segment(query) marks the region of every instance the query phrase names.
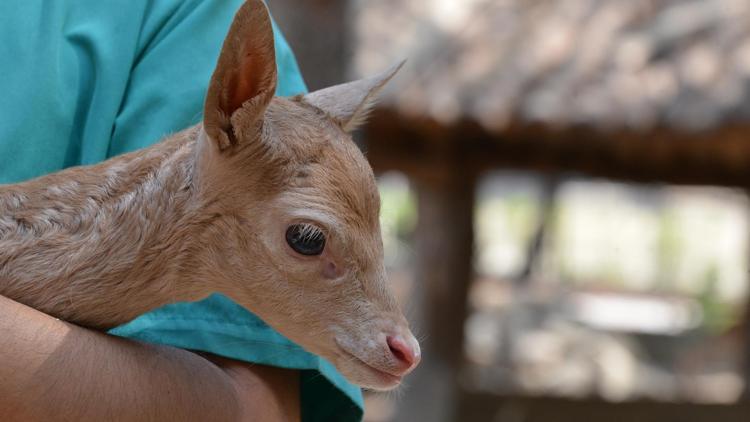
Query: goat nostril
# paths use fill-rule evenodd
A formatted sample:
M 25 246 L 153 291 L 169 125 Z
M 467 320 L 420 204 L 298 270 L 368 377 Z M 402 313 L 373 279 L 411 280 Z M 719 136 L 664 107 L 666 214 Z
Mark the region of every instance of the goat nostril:
M 396 337 L 388 336 L 386 339 L 388 345 L 391 352 L 396 358 L 399 362 L 403 362 L 410 367 L 414 364 L 416 359 L 414 351 L 408 346 L 404 340 L 397 336 Z

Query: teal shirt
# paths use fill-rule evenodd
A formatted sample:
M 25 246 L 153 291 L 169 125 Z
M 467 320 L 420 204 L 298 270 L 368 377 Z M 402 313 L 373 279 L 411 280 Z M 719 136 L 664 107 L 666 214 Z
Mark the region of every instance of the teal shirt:
M 231 20 L 241 0 L 77 0 L 73 1 L 5 0 L 0 3 L 0 183 L 17 182 L 75 165 L 95 163 L 116 155 L 150 145 L 163 137 L 200 121 L 206 87 Z M 302 370 L 301 383 L 302 414 L 305 421 L 355 421 L 362 418 L 362 399 L 360 390 L 346 381 L 327 361 L 303 350 L 226 297 L 216 294 L 200 302 L 174 304 L 155 310 L 111 331 L 116 335 L 212 353 L 234 359 Z M 279 78 L 277 95 L 295 95 L 306 90 L 292 53 L 278 30 L 274 27 Z

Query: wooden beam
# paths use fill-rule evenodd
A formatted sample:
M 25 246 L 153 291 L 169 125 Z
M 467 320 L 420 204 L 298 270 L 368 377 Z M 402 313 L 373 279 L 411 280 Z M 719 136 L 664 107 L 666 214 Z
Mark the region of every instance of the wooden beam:
M 683 133 L 662 129 L 641 133 L 629 131 L 601 131 L 590 128 L 574 128 L 558 129 L 536 125 L 517 126 L 498 132 L 490 132 L 474 121 L 465 120 L 446 126 L 435 121 L 402 115 L 391 109 L 380 109 L 374 113 L 365 131 L 368 158 L 376 169 L 398 169 L 415 174 L 430 174 L 446 151 L 451 151 L 455 159 L 463 161 L 462 166 L 480 171 L 496 168 L 509 168 L 547 173 L 579 173 L 589 176 L 633 182 L 651 182 L 746 187 L 750 182 L 750 126 L 725 127 L 711 132 Z

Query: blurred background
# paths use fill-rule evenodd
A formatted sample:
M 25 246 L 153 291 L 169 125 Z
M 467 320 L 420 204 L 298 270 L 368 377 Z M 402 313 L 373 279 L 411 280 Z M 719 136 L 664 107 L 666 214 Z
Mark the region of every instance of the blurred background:
M 373 74 L 406 57 L 408 62 L 390 86 L 358 139 L 379 178 L 386 257 L 393 285 L 423 345 L 423 363 L 397 393 L 366 393 L 366 421 L 573 421 L 592 420 L 685 421 L 746 421 L 750 412 L 750 326 L 747 315 L 750 218 L 750 0 L 269 0 L 270 8 L 297 55 L 303 73 L 311 90 Z

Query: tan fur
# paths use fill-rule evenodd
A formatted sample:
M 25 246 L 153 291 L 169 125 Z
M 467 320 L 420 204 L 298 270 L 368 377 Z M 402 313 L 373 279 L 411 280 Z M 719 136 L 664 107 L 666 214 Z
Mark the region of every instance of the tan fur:
M 151 147 L 92 166 L 73 168 L 20 184 L 0 186 L 0 294 L 65 320 L 100 329 L 110 328 L 166 303 L 200 299 L 215 291 L 227 294 L 291 339 L 332 361 L 352 382 L 375 388 L 391 388 L 413 367 L 395 359 L 384 338 L 398 335 L 418 354 L 418 346 L 387 287 L 379 222 L 379 197 L 372 170 L 347 133 L 351 125 L 336 118 L 342 107 L 313 101 L 308 97 L 272 98 L 276 79 L 271 26 L 263 3 L 257 0 L 247 2 L 239 11 L 227 37 L 207 94 L 204 123 L 179 133 Z M 309 222 L 326 233 L 327 245 L 322 255 L 313 257 L 298 255 L 285 242 L 286 227 L 297 222 Z M 373 89 L 379 89 L 395 72 L 382 74 L 378 83 L 354 84 L 352 90 L 339 90 L 343 104 L 351 104 L 350 119 L 359 120 Z M 347 98 L 348 91 L 362 101 Z

